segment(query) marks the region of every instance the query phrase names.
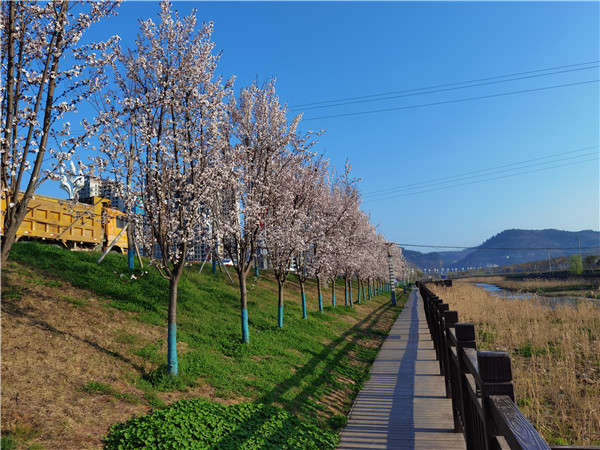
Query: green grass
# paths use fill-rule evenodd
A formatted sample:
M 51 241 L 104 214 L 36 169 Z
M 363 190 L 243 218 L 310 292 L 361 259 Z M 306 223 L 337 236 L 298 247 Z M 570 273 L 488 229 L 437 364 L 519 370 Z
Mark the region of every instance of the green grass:
M 384 337 L 388 332 L 373 328 L 383 314 L 399 314 L 401 307 L 391 307 L 387 294 L 362 302 L 372 309 L 367 313 L 343 306 L 326 306 L 324 314 L 317 311 L 315 295 L 307 295 L 309 312 L 308 319 L 302 319 L 298 288 L 293 275 L 286 285 L 286 297 L 283 329 L 277 328 L 277 290 L 271 273 L 262 270 L 259 281 L 249 276 L 249 310 L 250 344 L 241 344 L 240 304 L 238 287 L 230 283 L 224 274 L 213 275 L 207 267 L 200 275 L 197 266 L 187 267 L 179 285 L 178 308 L 178 341 L 186 344 L 186 351 L 179 354 L 179 377 L 174 379 L 166 374 L 166 345 L 163 339 L 143 346 L 125 329 L 119 332 L 118 341 L 130 346 L 130 352 L 142 357 L 157 366 L 157 370 L 141 375 L 134 383 L 143 390 L 146 401 L 156 407 L 165 406 L 156 395 L 157 391 L 189 390 L 204 385 L 213 387 L 216 396 L 226 399 L 252 399 L 254 404 L 277 405 L 304 423 L 330 430 L 338 430 L 342 419 L 329 420 L 319 400 L 337 388 L 356 394 L 368 377 L 368 371 L 377 354 L 375 350 L 362 346 L 360 338 Z M 137 320 L 150 324 L 164 326 L 166 335 L 168 283 L 153 268 L 137 280 L 131 278 L 132 273 L 138 277 L 141 271 L 128 269 L 126 256 L 109 254 L 101 264 L 96 264 L 99 254 L 95 252 L 73 252 L 36 243 L 18 243 L 13 247 L 11 259 L 41 270 L 53 279 L 62 280 L 54 283 L 59 290 L 61 282 L 67 282 L 108 299 L 111 307 L 134 313 Z M 336 288 L 336 298 L 343 298 L 343 281 Z M 317 291 L 313 280 L 306 284 L 309 293 Z M 361 319 L 357 325 L 349 325 L 347 316 Z M 324 289 L 324 305 L 330 293 L 330 287 Z M 82 302 L 62 297 L 78 306 L 85 306 Z M 353 398 L 349 398 L 346 407 L 350 407 Z
M 107 384 L 99 382 L 90 382 L 83 386 L 82 390 L 89 393 L 105 395 L 114 397 L 120 400 L 135 404 L 139 403 L 140 401 L 135 395 L 127 393 L 122 393 L 113 387 Z

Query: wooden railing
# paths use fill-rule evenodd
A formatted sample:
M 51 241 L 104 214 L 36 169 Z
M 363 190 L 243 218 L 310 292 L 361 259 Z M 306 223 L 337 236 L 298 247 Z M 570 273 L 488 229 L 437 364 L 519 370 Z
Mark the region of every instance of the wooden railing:
M 431 292 L 423 282 L 418 285 L 423 300 L 426 316 L 440 368 L 440 374 L 445 377 L 446 396 L 452 399 L 454 426 L 456 432 L 462 432 L 465 438 L 467 449 L 475 449 L 479 450 L 504 448 L 519 449 L 551 449 L 532 425 L 523 415 L 515 404 L 510 355 L 506 352 L 494 351 L 477 351 L 474 325 L 469 323 L 459 323 L 457 311 L 450 311 L 449 306 Z

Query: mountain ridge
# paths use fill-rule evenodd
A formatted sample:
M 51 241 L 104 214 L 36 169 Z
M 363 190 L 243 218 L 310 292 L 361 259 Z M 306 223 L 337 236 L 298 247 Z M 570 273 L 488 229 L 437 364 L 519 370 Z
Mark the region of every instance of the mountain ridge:
M 582 256 L 600 253 L 600 231 L 589 230 L 575 231 L 567 231 L 555 229 L 534 230 L 510 229 L 501 232 L 486 240 L 479 246 L 458 251 L 425 253 L 409 250 L 403 251 L 406 260 L 411 264 L 420 269 L 460 269 L 472 267 L 485 267 L 509 265 L 542 260 L 550 257 L 554 258 L 578 254 L 580 248 Z

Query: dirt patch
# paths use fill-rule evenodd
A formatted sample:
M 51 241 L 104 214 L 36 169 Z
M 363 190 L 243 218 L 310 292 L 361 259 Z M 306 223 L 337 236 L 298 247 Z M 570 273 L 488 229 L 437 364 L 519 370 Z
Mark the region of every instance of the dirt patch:
M 141 374 L 157 368 L 131 351 L 166 337 L 164 328 L 135 321 L 135 314 L 122 312 L 106 306 L 107 302 L 72 286 L 12 262 L 2 273 L 2 302 L 1 307 L 2 349 L 2 433 L 32 429 L 26 445 L 38 444 L 45 448 L 77 449 L 102 448 L 102 438 L 112 424 L 129 419 L 132 415 L 148 413 L 151 408 L 144 398 L 144 392 L 134 387 L 133 382 Z M 211 394 L 209 389 L 158 396 L 168 403 L 186 397 Z

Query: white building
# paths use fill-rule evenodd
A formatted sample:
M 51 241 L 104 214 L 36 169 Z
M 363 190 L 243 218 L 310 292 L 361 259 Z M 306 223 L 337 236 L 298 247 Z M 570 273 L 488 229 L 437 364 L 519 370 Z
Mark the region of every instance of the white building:
M 110 184 L 107 180 L 99 179 L 90 176 L 86 176 L 83 188 L 79 192 L 80 199 L 90 198 L 94 196 L 108 198 L 111 202 L 111 206 L 124 212 L 125 207 L 124 202 L 114 194 Z

